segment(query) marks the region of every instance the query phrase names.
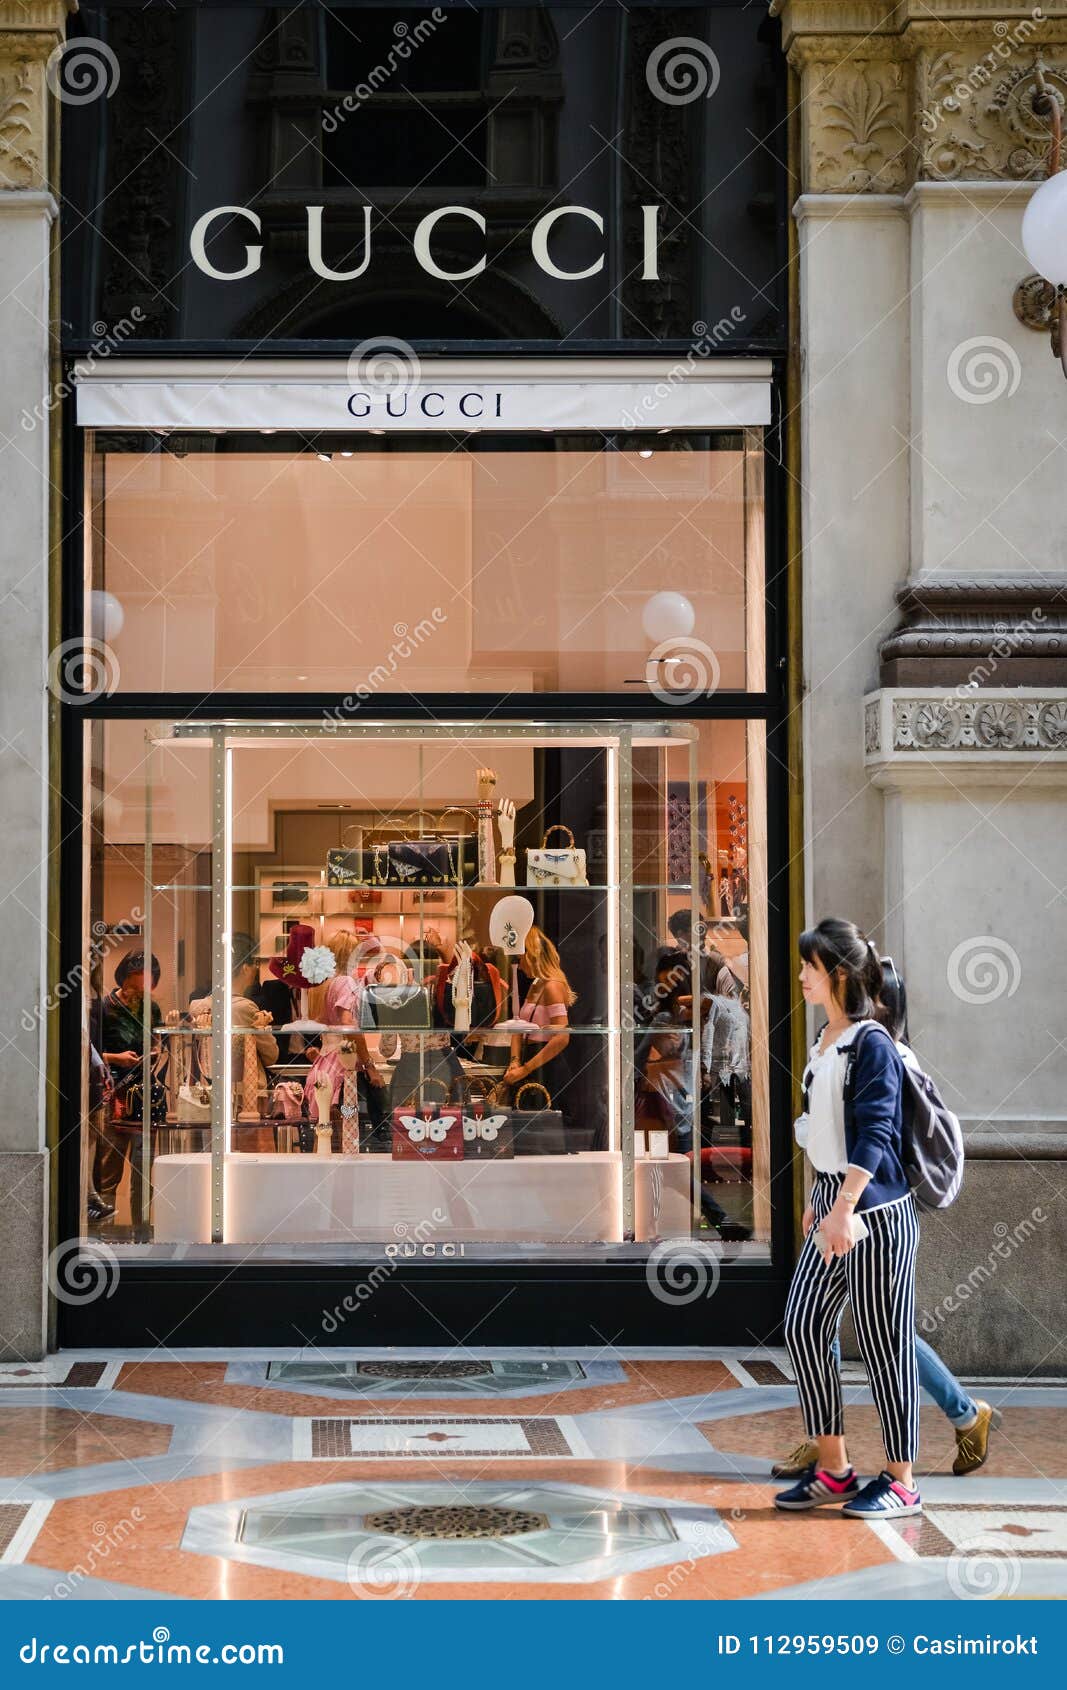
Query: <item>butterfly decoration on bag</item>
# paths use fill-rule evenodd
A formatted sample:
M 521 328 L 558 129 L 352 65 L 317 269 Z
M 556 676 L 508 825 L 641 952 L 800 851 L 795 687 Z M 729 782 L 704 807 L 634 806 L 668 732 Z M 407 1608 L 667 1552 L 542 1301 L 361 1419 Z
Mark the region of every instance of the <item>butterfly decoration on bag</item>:
M 507 1124 L 510 1118 L 508 1112 L 498 1114 L 479 1116 L 464 1114 L 463 1121 L 463 1134 L 465 1141 L 472 1142 L 480 1139 L 487 1142 L 495 1142 L 499 1135 L 501 1128 Z
M 412 1115 L 401 1114 L 395 1117 L 403 1127 L 412 1143 L 444 1143 L 453 1124 L 451 1120 L 438 1117 L 425 1118 Z

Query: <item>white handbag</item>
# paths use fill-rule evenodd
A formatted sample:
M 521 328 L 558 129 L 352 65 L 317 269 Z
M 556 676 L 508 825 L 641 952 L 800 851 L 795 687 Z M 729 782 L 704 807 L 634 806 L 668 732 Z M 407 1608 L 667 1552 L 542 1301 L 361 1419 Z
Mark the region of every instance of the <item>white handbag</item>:
M 176 1107 L 176 1119 L 179 1124 L 211 1124 L 211 1090 L 208 1084 L 202 1081 L 180 1085 Z
M 563 824 L 556 824 L 545 831 L 541 848 L 528 848 L 526 852 L 527 865 L 526 884 L 530 886 L 588 886 L 585 849 L 575 847 L 573 832 Z M 561 831 L 568 837 L 567 848 L 548 849 L 548 837 L 555 831 Z

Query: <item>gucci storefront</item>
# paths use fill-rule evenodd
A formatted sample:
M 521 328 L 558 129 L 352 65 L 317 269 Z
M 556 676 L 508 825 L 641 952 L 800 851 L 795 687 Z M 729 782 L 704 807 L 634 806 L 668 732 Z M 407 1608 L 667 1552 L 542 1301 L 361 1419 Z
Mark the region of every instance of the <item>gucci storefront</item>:
M 63 1344 L 141 1343 L 163 1329 L 184 1344 L 485 1342 L 752 1343 L 777 1331 L 792 1254 L 784 413 L 787 269 L 782 66 L 775 23 L 747 7 L 82 6 L 70 34 L 114 79 L 106 98 L 63 104 L 64 592 L 56 675 L 62 734 L 61 973 L 77 984 L 61 1004 L 58 1232 L 82 1267 L 103 1256 L 119 1265 L 112 1296 L 58 1302 Z

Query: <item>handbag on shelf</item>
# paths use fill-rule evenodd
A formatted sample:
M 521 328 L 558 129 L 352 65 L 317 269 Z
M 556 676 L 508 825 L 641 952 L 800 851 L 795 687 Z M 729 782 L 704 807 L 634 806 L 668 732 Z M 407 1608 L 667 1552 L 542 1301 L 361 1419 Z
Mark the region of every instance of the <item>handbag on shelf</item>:
M 596 1128 L 575 1128 L 566 1126 L 562 1112 L 552 1107 L 552 1099 L 546 1087 L 539 1082 L 527 1081 L 516 1090 L 511 1117 L 516 1155 L 557 1155 L 572 1154 L 592 1149 Z M 529 1092 L 539 1093 L 544 1101 L 544 1108 L 523 1109 L 523 1100 Z
M 176 1106 L 176 1119 L 178 1124 L 196 1125 L 201 1124 L 211 1124 L 211 1090 L 209 1082 L 202 1080 L 180 1085 Z
M 443 1081 L 431 1076 L 420 1082 L 419 1093 L 428 1085 L 439 1085 L 446 1098 L 446 1103 L 425 1102 L 415 1095 L 392 1111 L 392 1159 L 397 1160 L 461 1160 L 464 1156 L 463 1112 L 461 1106 L 447 1104 L 449 1090 Z
M 362 847 L 355 848 L 333 848 L 328 850 L 326 856 L 326 884 L 330 887 L 357 887 L 365 885 L 368 879 L 366 853 Z
M 471 836 L 443 835 L 418 839 L 393 841 L 373 848 L 373 878 L 376 884 L 404 887 L 424 887 L 470 885 L 476 881 L 478 873 L 476 840 Z
M 462 1124 L 465 1160 L 513 1159 L 515 1153 L 513 1132 L 512 1111 L 500 1101 L 498 1088 L 491 1088 L 481 1079 L 472 1079 L 467 1082 L 466 1093 L 462 1106 Z M 481 1096 L 474 1095 L 476 1087 Z
M 573 832 L 563 824 L 554 824 L 544 832 L 541 848 L 527 848 L 526 855 L 527 865 L 526 882 L 527 886 L 588 886 L 585 849 L 575 846 Z M 558 830 L 566 835 L 569 844 L 563 848 L 548 848 L 548 838 Z
M 360 1004 L 360 1027 L 366 1031 L 430 1031 L 432 1023 L 431 1008 L 429 992 L 424 986 L 412 984 L 392 985 L 364 984 Z

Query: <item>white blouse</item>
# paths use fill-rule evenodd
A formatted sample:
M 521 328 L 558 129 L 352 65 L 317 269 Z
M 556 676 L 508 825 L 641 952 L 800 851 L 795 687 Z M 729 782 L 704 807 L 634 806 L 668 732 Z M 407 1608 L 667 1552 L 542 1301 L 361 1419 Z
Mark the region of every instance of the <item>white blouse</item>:
M 808 1110 L 795 1123 L 795 1137 L 816 1171 L 827 1174 L 844 1174 L 848 1165 L 845 1134 L 843 1096 L 846 1052 L 865 1022 L 857 1022 L 822 1053 L 818 1041 L 812 1046 L 804 1079 L 808 1095 Z

